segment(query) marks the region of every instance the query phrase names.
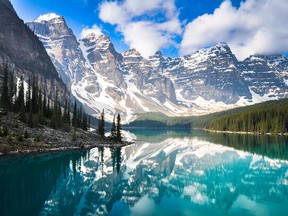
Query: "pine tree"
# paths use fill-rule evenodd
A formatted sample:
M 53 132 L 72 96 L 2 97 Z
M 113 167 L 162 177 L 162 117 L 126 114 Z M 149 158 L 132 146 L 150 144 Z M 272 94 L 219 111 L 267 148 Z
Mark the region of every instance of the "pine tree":
M 55 99 L 54 98 L 54 103 L 53 114 L 54 112 L 57 116 L 58 112 L 58 88 L 56 88 Z
M 9 106 L 12 107 L 13 107 L 15 101 L 13 100 L 15 99 L 14 96 L 15 96 L 17 87 L 16 87 L 14 79 L 14 74 L 12 71 L 9 75 Z
M 74 104 L 73 113 L 72 121 L 72 125 L 73 127 L 77 127 L 77 105 L 75 100 Z
M 116 141 L 117 135 L 117 133 L 115 121 L 115 115 L 114 115 L 112 124 L 111 129 L 111 135 L 110 135 L 113 141 Z
M 68 116 L 68 102 L 66 98 L 64 109 L 63 116 L 63 118 L 62 116 L 63 122 L 66 126 L 68 123 L 67 114 Z
M 88 128 L 87 123 L 87 116 L 84 112 L 83 114 L 83 118 L 82 125 L 82 129 L 87 131 Z
M 44 105 L 44 101 L 46 103 L 44 99 L 45 94 L 43 97 L 42 92 L 42 91 L 40 87 L 39 86 L 38 95 L 38 112 L 37 114 L 39 121 L 40 124 L 45 124 L 44 111 L 44 109 L 46 109 Z
M 21 121 L 25 122 L 26 118 L 25 117 L 25 113 L 24 96 L 24 89 L 23 76 L 21 76 L 20 79 L 18 90 L 18 95 L 16 100 L 15 105 L 18 111 L 20 111 L 20 119 Z
M 40 87 L 38 89 L 38 99 L 37 97 L 38 101 L 37 104 L 38 108 L 38 112 L 39 111 L 43 112 L 42 108 L 43 109 L 42 95 L 42 91 Z
M 117 120 L 117 124 L 116 129 L 117 127 L 116 131 L 117 129 L 116 134 L 116 139 L 118 142 L 122 142 L 121 127 L 121 118 L 119 113 L 118 112 Z
M 46 107 L 45 116 L 46 118 L 51 119 L 51 115 L 52 117 L 51 113 L 52 113 L 50 105 L 50 100 L 48 97 L 48 102 Z
M 42 104 L 43 116 L 46 117 L 47 109 L 47 102 L 46 95 L 46 91 L 43 91 L 43 99 Z
M 82 114 L 83 115 L 82 107 L 81 105 L 77 112 L 77 126 L 78 128 L 82 128 L 83 126 L 83 121 L 82 123 L 83 118 Z
M 4 74 L 2 87 L 1 98 L 1 106 L 5 109 L 7 110 L 9 107 L 9 98 L 8 81 L 8 68 L 7 61 L 4 66 Z
M 28 118 L 27 122 L 28 126 L 32 128 L 33 126 L 34 128 L 33 119 L 33 114 L 31 109 L 28 114 Z
M 63 121 L 62 118 L 62 113 L 60 101 L 58 101 L 58 104 L 57 109 L 58 107 L 57 112 L 57 122 L 58 126 L 62 126 Z
M 70 99 L 66 99 L 68 100 L 67 113 L 67 122 L 70 128 L 71 123 L 70 114 Z
M 32 113 L 35 114 L 38 112 L 38 81 L 35 75 L 33 76 L 32 85 L 32 99 L 31 97 L 32 103 L 31 101 L 32 107 Z
M 30 112 L 31 104 L 31 78 L 29 75 L 28 85 L 28 89 L 26 93 L 26 111 L 29 112 Z
M 52 114 L 51 120 L 50 124 L 52 128 L 56 129 L 60 127 L 62 122 L 61 121 L 61 109 L 60 104 L 58 100 L 58 88 L 56 88 L 56 90 L 54 102 Z
M 105 119 L 104 108 L 101 114 L 101 116 L 98 122 L 98 134 L 102 137 L 106 136 L 105 135 L 105 121 L 104 117 Z

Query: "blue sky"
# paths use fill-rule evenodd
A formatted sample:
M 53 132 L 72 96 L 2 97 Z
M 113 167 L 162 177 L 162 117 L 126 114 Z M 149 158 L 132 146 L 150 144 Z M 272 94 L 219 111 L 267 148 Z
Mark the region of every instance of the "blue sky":
M 39 15 L 52 12 L 65 17 L 68 25 L 74 32 L 78 38 L 90 29 L 109 35 L 118 52 L 122 52 L 130 48 L 135 48 L 145 57 L 153 54 L 158 50 L 169 56 L 182 56 L 193 52 L 201 48 L 211 46 L 219 42 L 227 42 L 236 56 L 240 59 L 256 53 L 262 54 L 283 53 L 288 51 L 288 29 L 286 24 L 288 19 L 288 1 L 286 0 L 242 0 L 124 0 L 114 1 L 92 0 L 10 0 L 19 16 L 26 22 L 36 19 Z

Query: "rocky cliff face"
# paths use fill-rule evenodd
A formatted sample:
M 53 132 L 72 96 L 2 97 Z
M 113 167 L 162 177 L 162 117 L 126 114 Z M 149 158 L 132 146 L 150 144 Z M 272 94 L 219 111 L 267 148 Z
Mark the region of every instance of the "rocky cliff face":
M 48 95 L 53 95 L 57 85 L 60 94 L 63 95 L 67 90 L 65 85 L 59 78 L 58 74 L 45 49 L 43 45 L 36 35 L 29 29 L 17 15 L 9 0 L 0 0 L 0 68 L 3 67 L 4 62 L 7 62 L 10 70 L 14 72 L 17 77 L 24 76 L 24 79 L 28 80 L 29 75 L 36 74 L 41 84 L 42 89 L 46 91 Z
M 168 115 L 180 116 L 204 114 L 272 99 L 287 97 L 287 79 L 288 59 L 283 56 L 251 56 L 242 62 L 237 60 L 227 44 L 220 43 L 210 48 L 204 49 L 180 58 L 174 58 L 166 57 L 159 51 L 147 59 L 143 58 L 137 50 L 130 49 L 121 54 L 116 51 L 113 44 L 107 35 L 96 35 L 92 33 L 77 41 L 71 30 L 67 26 L 63 18 L 54 14 L 47 14 L 27 24 L 42 41 L 59 73 L 71 88 L 72 94 L 84 104 L 86 110 L 92 114 L 98 115 L 104 108 L 107 115 L 108 121 L 112 119 L 113 114 L 120 112 L 126 121 L 133 119 L 136 113 L 147 112 L 161 112 Z
M 89 73 L 89 69 L 85 65 L 85 60 L 83 54 L 79 48 L 79 44 L 75 36 L 72 31 L 67 25 L 63 17 L 59 16 L 55 14 L 51 13 L 51 14 L 42 15 L 32 22 L 28 22 L 27 25 L 39 38 L 42 42 L 47 52 L 50 56 L 60 76 L 69 88 L 73 82 L 79 82 L 82 78 L 84 73 Z
M 164 58 L 160 59 L 162 67 L 162 72 L 170 77 L 175 83 L 179 98 L 183 98 L 185 100 L 196 100 L 199 96 L 207 100 L 221 101 L 227 104 L 232 104 L 237 102 L 240 97 L 251 98 L 251 95 L 245 82 L 241 75 L 238 65 L 238 61 L 231 51 L 227 44 L 222 43 L 207 49 L 203 49 L 191 54 L 178 59 L 174 59 Z
M 275 97 L 276 95 L 280 97 L 284 97 L 286 93 L 287 87 L 284 80 L 281 76 L 280 71 L 276 70 L 269 66 L 267 60 L 266 60 L 260 56 L 255 55 L 251 56 L 243 61 L 240 66 L 242 75 L 248 85 L 252 91 L 259 95 L 263 97 L 265 95 L 269 97 Z

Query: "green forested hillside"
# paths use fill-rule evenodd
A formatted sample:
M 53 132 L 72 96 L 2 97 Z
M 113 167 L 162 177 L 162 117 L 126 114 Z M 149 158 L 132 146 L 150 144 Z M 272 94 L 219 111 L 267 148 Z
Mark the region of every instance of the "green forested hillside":
M 141 128 L 139 127 L 154 128 L 191 128 L 191 121 L 192 123 L 191 117 L 170 117 L 165 115 L 161 113 L 142 113 L 144 114 L 139 114 L 137 118 L 134 122 L 129 123 L 126 127 L 134 127 Z
M 275 101 L 270 101 L 250 106 L 242 107 L 203 116 L 185 117 L 169 117 L 159 113 L 148 113 L 139 115 L 137 119 L 128 125 L 131 127 L 151 127 L 162 128 L 166 127 L 171 128 L 204 128 L 212 130 L 229 131 L 251 132 L 268 133 L 286 133 L 288 128 L 288 98 Z
M 219 117 L 207 122 L 206 128 L 211 130 L 230 131 L 250 132 L 269 133 L 286 133 L 288 128 L 288 99 L 284 99 L 276 101 L 271 101 L 251 106 L 245 107 L 238 109 L 234 109 L 230 111 L 225 115 Z

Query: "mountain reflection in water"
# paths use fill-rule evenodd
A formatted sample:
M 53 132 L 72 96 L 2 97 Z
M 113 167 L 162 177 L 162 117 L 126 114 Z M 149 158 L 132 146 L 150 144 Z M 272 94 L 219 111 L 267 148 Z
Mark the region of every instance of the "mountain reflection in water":
M 281 136 L 264 136 L 225 134 L 210 134 L 198 131 L 163 131 L 157 133 L 146 131 L 131 131 L 139 141 L 132 145 L 121 148 L 107 148 L 101 147 L 85 151 L 66 152 L 15 158 L 0 158 L 0 215 L 127 215 L 262 215 L 286 215 L 288 208 L 288 150 L 287 137 Z

